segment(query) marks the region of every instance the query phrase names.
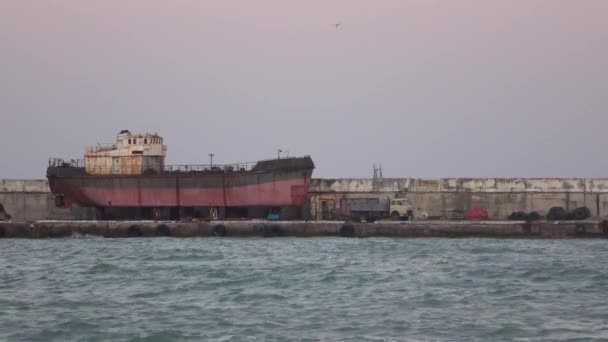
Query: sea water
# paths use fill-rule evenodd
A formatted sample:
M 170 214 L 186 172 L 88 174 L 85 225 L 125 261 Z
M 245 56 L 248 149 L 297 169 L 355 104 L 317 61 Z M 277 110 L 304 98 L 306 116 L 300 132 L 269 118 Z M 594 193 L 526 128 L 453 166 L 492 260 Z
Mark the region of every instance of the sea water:
M 334 238 L 196 238 L 188 239 L 166 238 L 116 239 L 90 238 L 69 238 L 49 240 L 0 239 L 0 341 L 23 341 L 364 341 L 443 340 L 449 341 L 584 340 L 608 339 L 608 240 L 549 240 Z

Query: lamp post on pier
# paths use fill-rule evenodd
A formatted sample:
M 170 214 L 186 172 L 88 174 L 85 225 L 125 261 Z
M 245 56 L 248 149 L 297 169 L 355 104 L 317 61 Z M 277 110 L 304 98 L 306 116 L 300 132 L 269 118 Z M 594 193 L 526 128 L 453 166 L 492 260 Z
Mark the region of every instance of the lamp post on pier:
M 216 155 L 213 153 L 209 153 L 210 161 L 210 167 L 214 166 L 213 165 L 213 157 Z

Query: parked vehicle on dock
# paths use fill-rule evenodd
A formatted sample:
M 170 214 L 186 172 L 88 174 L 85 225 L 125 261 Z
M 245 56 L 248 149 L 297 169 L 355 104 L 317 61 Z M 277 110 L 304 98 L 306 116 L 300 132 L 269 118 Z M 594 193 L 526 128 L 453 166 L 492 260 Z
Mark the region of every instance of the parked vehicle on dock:
M 388 217 L 390 204 L 390 199 L 388 198 L 363 198 L 347 199 L 346 204 L 350 214 L 348 218 L 358 222 L 374 222 Z
M 404 220 L 411 220 L 415 217 L 414 213 L 415 209 L 414 202 L 408 199 L 401 198 L 391 200 L 390 205 L 390 218 L 395 221 Z
M 362 198 L 348 199 L 346 202 L 347 207 L 350 214 L 349 219 L 360 222 L 373 222 L 384 219 L 390 219 L 395 221 L 406 220 L 411 220 L 415 218 L 415 206 L 414 202 L 405 198 L 392 199 L 388 198 Z M 417 218 L 426 219 L 425 213 L 421 213 L 421 217 L 416 217 Z
M 448 209 L 446 213 L 445 218 L 448 220 L 457 221 L 462 220 L 466 220 L 466 214 L 463 210 L 459 209 Z
M 280 208 L 276 207 L 272 207 L 268 212 L 266 219 L 270 221 L 275 221 L 280 220 L 281 216 L 280 215 Z

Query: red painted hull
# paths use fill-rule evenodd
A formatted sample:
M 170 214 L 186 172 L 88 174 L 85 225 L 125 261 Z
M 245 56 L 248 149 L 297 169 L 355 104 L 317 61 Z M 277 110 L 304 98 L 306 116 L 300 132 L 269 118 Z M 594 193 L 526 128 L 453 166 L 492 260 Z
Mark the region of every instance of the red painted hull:
M 213 207 L 222 206 L 301 206 L 305 203 L 310 181 L 309 177 L 268 183 L 227 188 L 143 188 L 115 187 L 111 188 L 91 187 L 77 187 L 59 185 L 53 186 L 52 192 L 64 195 L 66 206 L 76 203 L 82 206 L 105 207 L 169 207 L 180 206 L 184 207 L 205 206 Z
M 295 162 L 284 160 L 274 162 L 267 162 L 257 170 L 238 173 L 209 174 L 205 173 L 167 173 L 156 175 L 124 176 L 95 176 L 87 175 L 82 168 L 61 168 L 49 167 L 47 174 L 52 193 L 62 196 L 63 206 L 69 206 L 73 203 L 88 207 L 247 207 L 266 206 L 270 207 L 291 206 L 302 206 L 307 198 L 313 167 L 312 160 L 295 159 Z

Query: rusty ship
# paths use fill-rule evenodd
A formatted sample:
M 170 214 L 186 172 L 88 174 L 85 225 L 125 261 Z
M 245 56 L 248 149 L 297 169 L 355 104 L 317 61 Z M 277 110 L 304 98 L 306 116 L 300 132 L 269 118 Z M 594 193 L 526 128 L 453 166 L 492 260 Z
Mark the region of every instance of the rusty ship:
M 96 218 L 109 219 L 179 219 L 185 217 L 200 217 L 212 219 L 237 218 L 262 218 L 270 214 L 284 213 L 282 218 L 297 218 L 307 198 L 314 163 L 309 156 L 280 158 L 255 162 L 220 165 L 164 165 L 167 148 L 162 137 L 155 133 L 135 134 L 123 129 L 117 136 L 115 143 L 101 144 L 86 148 L 84 159 L 68 160 L 54 158 L 49 160 L 47 173 L 50 189 L 55 198 L 55 204 L 60 207 L 78 206 L 96 208 Z

